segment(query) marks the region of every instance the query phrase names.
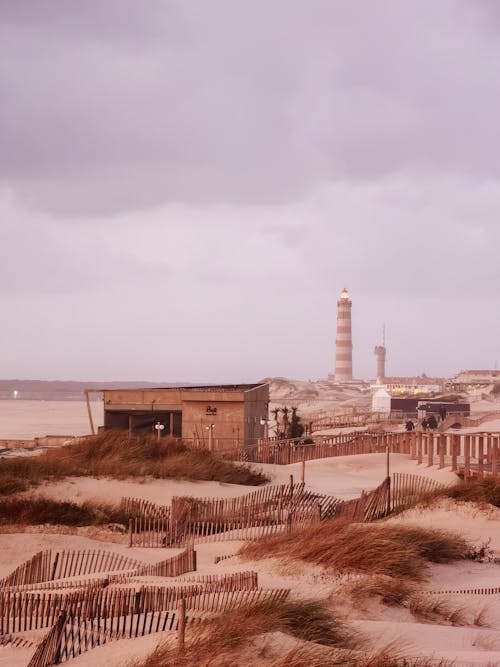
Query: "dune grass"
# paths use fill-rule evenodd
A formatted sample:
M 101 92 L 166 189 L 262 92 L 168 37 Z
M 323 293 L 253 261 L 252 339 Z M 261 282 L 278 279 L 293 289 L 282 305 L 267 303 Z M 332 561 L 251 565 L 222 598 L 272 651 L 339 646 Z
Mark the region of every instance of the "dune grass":
M 334 519 L 297 530 L 290 534 L 284 533 L 245 544 L 238 553 L 241 557 L 248 560 L 272 557 L 287 561 L 301 561 L 321 566 L 330 571 L 351 572 L 384 575 L 397 579 L 404 578 L 414 581 L 425 579 L 427 562 L 444 563 L 467 558 L 470 548 L 466 540 L 456 534 L 438 530 L 387 524 L 357 524 Z
M 216 457 L 208 451 L 191 449 L 175 440 L 165 438 L 159 441 L 156 437 L 135 435 L 129 438 L 128 432 L 108 431 L 97 436 L 86 438 L 67 446 L 49 449 L 38 456 L 26 457 L 12 457 L 0 459 L 0 495 L 9 495 L 38 484 L 45 480 L 55 480 L 70 476 L 107 476 L 115 478 L 140 477 L 169 478 L 184 478 L 196 480 L 208 480 L 249 485 L 260 485 L 269 480 L 264 474 L 246 465 L 233 463 Z
M 181 654 L 176 647 L 169 644 L 160 645 L 145 661 L 132 663 L 137 667 L 199 667 L 203 665 L 232 666 L 249 663 L 239 661 L 238 657 L 254 638 L 266 633 L 279 631 L 290 635 L 300 640 L 329 647 L 352 647 L 353 637 L 342 622 L 335 618 L 323 603 L 312 601 L 286 601 L 259 603 L 240 607 L 228 611 L 210 620 L 201 626 L 197 626 L 195 634 L 188 640 Z M 252 664 L 263 664 L 261 661 Z
M 488 625 L 486 610 L 483 606 L 478 612 L 472 609 L 468 603 L 458 604 L 444 597 L 440 597 L 435 595 L 415 594 L 409 598 L 407 606 L 409 610 L 416 620 L 420 622 L 436 624 L 446 624 L 454 626 L 473 626 L 482 627 Z
M 104 525 L 112 523 L 127 525 L 129 520 L 116 506 L 86 502 L 81 505 L 71 502 L 57 501 L 41 497 L 28 497 L 4 498 L 0 503 L 0 525 L 34 525 L 49 524 L 73 526 L 91 526 Z
M 297 647 L 273 662 L 269 663 L 268 667 L 393 667 L 453 667 L 454 662 L 446 660 L 437 660 L 433 658 L 419 657 L 406 657 L 397 643 L 393 643 L 385 648 L 371 652 L 366 652 L 338 650 L 330 650 L 326 652 L 318 647 L 309 645 Z
M 451 667 L 451 662 L 425 658 L 409 658 L 404 656 L 404 647 L 394 642 L 382 648 L 369 650 L 366 638 L 358 632 L 354 633 L 333 615 L 323 602 L 303 601 L 284 601 L 253 604 L 228 611 L 196 627 L 194 632 L 189 633 L 183 651 L 172 642 L 159 645 L 155 651 L 146 658 L 129 663 L 129 667 L 247 667 L 252 664 L 266 667 L 358 667 Z M 281 632 L 296 638 L 297 644 L 292 650 L 285 648 L 280 656 L 277 645 L 273 650 L 266 649 L 265 643 L 254 641 L 274 632 Z
M 367 601 L 375 598 L 387 606 L 395 606 L 406 607 L 417 622 L 423 623 L 459 626 L 471 626 L 482 627 L 488 625 L 488 615 L 486 606 L 476 610 L 469 604 L 461 604 L 456 601 L 445 596 L 421 593 L 417 583 L 406 579 L 397 579 L 382 575 L 373 574 L 362 576 L 344 584 L 336 591 L 336 595 L 343 597 L 347 596 L 354 606 L 362 608 Z
M 371 598 L 377 598 L 384 604 L 388 606 L 396 606 L 405 604 L 412 595 L 416 593 L 417 589 L 416 585 L 413 581 L 402 578 L 397 579 L 386 575 L 377 574 L 363 576 L 352 581 L 347 582 L 340 588 L 340 594 L 347 595 L 352 602 L 356 605 L 362 603 Z
M 473 480 L 461 483 L 452 487 L 447 488 L 440 491 L 439 495 L 455 499 L 456 500 L 467 502 L 487 503 L 500 508 L 500 478 L 496 477 L 488 477 L 481 480 Z

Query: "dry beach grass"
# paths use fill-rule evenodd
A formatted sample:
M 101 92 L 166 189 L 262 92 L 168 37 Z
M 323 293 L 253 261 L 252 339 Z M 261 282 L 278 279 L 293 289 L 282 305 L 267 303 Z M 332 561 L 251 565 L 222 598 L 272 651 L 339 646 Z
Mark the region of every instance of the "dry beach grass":
M 118 431 L 109 431 L 94 437 L 84 438 L 73 444 L 49 449 L 38 456 L 28 457 L 12 457 L 0 459 L 0 495 L 9 495 L 39 484 L 47 480 L 61 479 L 70 476 L 106 476 L 120 479 L 138 477 L 169 478 L 181 478 L 195 480 L 213 480 L 235 484 L 260 485 L 267 481 L 266 476 L 249 466 L 219 459 L 206 450 L 191 449 L 172 439 L 165 438 L 159 441 L 155 437 L 134 435 L 130 438 L 128 432 Z
M 135 667 L 192 667 L 205 665 L 232 666 L 248 664 L 248 655 L 244 658 L 244 650 L 255 638 L 264 634 L 276 632 L 284 633 L 304 642 L 352 650 L 356 641 L 343 622 L 336 618 L 323 602 L 311 601 L 275 601 L 240 607 L 224 613 L 210 620 L 189 639 L 183 652 L 170 644 L 163 644 L 150 656 L 144 661 L 134 663 Z M 254 655 L 255 664 L 269 664 L 262 652 L 259 658 Z
M 129 518 L 121 512 L 118 506 L 88 502 L 81 504 L 57 501 L 42 497 L 32 496 L 30 497 L 15 497 L 3 498 L 0 504 L 0 526 L 13 525 L 36 525 L 47 524 L 71 526 L 100 526 L 112 523 L 126 526 Z
M 291 534 L 282 534 L 248 543 L 240 549 L 239 554 L 243 559 L 276 558 L 283 560 L 301 561 L 321 566 L 330 571 L 367 573 L 418 581 L 425 579 L 427 562 L 444 563 L 467 558 L 471 548 L 466 540 L 456 534 L 440 530 L 384 524 L 354 524 L 344 520 L 333 519 L 295 531 Z

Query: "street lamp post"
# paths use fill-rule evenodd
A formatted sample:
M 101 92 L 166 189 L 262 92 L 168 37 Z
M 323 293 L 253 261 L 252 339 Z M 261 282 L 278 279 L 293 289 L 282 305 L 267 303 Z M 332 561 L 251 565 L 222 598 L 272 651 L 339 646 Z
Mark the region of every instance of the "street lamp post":
M 266 417 L 261 417 L 260 422 L 261 425 L 264 426 L 264 434 L 263 438 L 265 442 L 266 441 L 268 440 L 268 419 L 264 418 Z
M 213 430 L 215 426 L 215 424 L 210 424 L 205 427 L 208 432 L 208 448 L 211 453 L 213 450 Z
M 157 432 L 157 439 L 160 440 L 161 436 L 161 432 L 164 430 L 165 426 L 158 421 L 155 425 L 154 427 Z

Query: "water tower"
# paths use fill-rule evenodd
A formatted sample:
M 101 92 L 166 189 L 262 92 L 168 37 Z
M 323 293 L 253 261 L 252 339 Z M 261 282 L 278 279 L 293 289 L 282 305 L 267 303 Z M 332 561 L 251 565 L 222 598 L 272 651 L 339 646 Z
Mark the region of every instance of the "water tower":
M 375 346 L 374 351 L 377 361 L 377 382 L 382 383 L 386 375 L 385 365 L 386 359 L 385 333 L 385 324 L 383 330 L 383 337 L 382 345 Z

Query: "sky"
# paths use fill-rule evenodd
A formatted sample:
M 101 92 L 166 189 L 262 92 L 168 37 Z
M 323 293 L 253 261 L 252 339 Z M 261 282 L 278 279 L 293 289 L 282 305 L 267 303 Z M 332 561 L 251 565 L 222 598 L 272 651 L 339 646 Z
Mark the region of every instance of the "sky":
M 30 379 L 249 382 L 272 376 L 317 380 L 334 371 L 336 302 L 344 286 L 352 298 L 353 370 L 356 378 L 373 378 L 377 372 L 373 347 L 381 342 L 385 324 L 388 375 L 452 376 L 462 369 L 493 369 L 500 360 L 500 121 L 500 2 L 489 0 L 203 0 L 0 0 L 0 377 Z

